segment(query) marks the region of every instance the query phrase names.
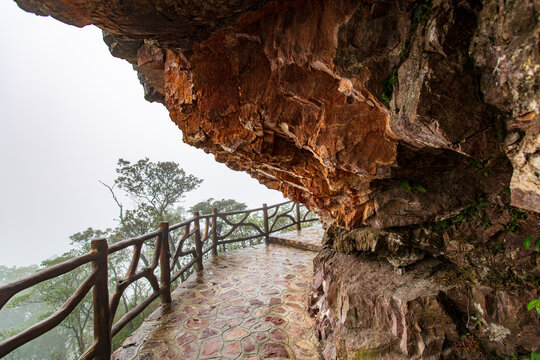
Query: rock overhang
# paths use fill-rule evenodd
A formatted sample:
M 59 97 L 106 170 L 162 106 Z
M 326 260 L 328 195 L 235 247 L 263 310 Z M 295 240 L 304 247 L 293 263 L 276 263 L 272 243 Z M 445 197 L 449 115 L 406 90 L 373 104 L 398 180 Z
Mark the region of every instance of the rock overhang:
M 540 210 L 538 160 L 538 103 L 530 99 L 538 96 L 538 27 L 531 1 L 496 10 L 490 3 L 433 1 L 425 4 L 413 1 L 382 2 L 370 1 L 291 1 L 257 2 L 248 0 L 207 2 L 195 1 L 134 1 L 127 3 L 114 1 L 18 0 L 22 8 L 78 26 L 94 24 L 102 28 L 111 53 L 132 63 L 144 85 L 147 99 L 162 102 L 182 132 L 184 141 L 211 153 L 234 170 L 244 170 L 264 184 L 317 211 L 326 222 L 352 228 L 365 224 L 381 228 L 433 221 L 458 211 L 473 199 L 489 192 L 484 182 L 470 179 L 476 162 L 497 171 L 502 180 L 512 173 L 512 200 L 515 205 L 534 211 Z M 506 28 L 502 35 L 488 26 L 490 20 Z M 505 148 L 509 134 L 519 139 Z M 500 165 L 507 156 L 513 164 Z M 510 23 L 521 15 L 519 25 Z

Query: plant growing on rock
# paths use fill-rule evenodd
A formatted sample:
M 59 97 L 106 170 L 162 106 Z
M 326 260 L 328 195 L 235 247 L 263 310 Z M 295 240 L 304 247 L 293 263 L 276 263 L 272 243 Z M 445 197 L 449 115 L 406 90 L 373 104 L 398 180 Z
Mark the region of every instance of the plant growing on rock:
M 536 309 L 537 314 L 540 314 L 540 298 L 536 298 L 528 303 L 527 308 L 529 311 L 533 309 Z M 524 241 L 523 245 L 525 249 L 530 249 L 533 244 L 533 238 L 532 236 L 528 236 Z M 534 240 L 534 249 L 537 253 L 538 252 L 540 251 L 540 237 L 539 237 Z
M 503 225 L 501 225 L 502 230 L 511 232 L 515 234 L 519 234 L 520 225 L 519 221 L 521 221 L 526 220 L 526 216 L 524 212 L 517 208 L 512 206 L 506 206 L 501 209 L 506 210 L 507 210 L 510 217 L 511 218 L 509 222 Z

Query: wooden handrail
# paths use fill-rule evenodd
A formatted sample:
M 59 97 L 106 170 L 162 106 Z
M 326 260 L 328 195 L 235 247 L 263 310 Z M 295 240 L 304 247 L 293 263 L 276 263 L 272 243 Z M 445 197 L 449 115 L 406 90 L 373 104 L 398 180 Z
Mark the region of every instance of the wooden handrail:
M 218 209 L 213 207 L 212 212 L 212 231 L 213 229 L 212 236 L 212 255 L 217 257 L 218 253 L 217 248 L 218 244 L 217 223 Z
M 60 324 L 75 308 L 83 299 L 95 283 L 95 280 L 97 276 L 97 272 L 92 272 L 91 274 L 75 292 L 64 304 L 59 310 L 45 319 L 20 333 L 0 342 L 0 358 L 6 355 L 20 346 L 47 332 Z
M 195 212 L 194 215 L 194 224 L 196 228 L 196 231 L 194 235 L 195 239 L 196 262 L 196 267 L 197 271 L 202 271 L 203 269 L 203 252 L 201 239 L 200 224 L 199 219 L 200 217 L 199 212 Z
M 168 222 L 159 222 L 159 228 L 161 232 L 159 236 L 160 248 L 160 266 L 161 286 L 164 290 L 162 296 L 162 304 L 167 304 L 172 302 L 171 295 L 171 284 L 170 277 L 169 256 L 170 258 L 169 249 L 169 243 L 168 238 L 169 230 L 169 226 Z
M 45 281 L 67 273 L 77 268 L 94 260 L 97 255 L 94 251 L 86 254 L 73 258 L 39 271 L 36 273 L 0 286 L 0 310 L 8 302 L 11 297 L 24 290 Z
M 24 344 L 54 328 L 71 313 L 93 287 L 94 342 L 79 359 L 110 359 L 112 337 L 160 296 L 163 305 L 171 302 L 171 283 L 181 277 L 195 265 L 198 272 L 203 269 L 203 259 L 210 251 L 214 256 L 218 256 L 218 246 L 233 243 L 242 242 L 263 238 L 267 243 L 272 233 L 294 226 L 300 231 L 301 224 L 318 220 L 306 217 L 312 212 L 308 210 L 302 217 L 300 205 L 289 201 L 270 206 L 264 204 L 260 208 L 220 213 L 217 209 L 213 209 L 211 214 L 200 215 L 197 211 L 192 218 L 171 226 L 166 222 L 161 222 L 158 229 L 140 236 L 118 242 L 109 246 L 106 239 L 93 240 L 91 252 L 73 258 L 39 271 L 34 274 L 0 286 L 0 311 L 13 296 L 20 292 L 42 282 L 65 274 L 85 264 L 92 263 L 92 272 L 60 309 L 46 319 L 19 333 L 0 342 L 0 357 L 4 356 Z M 120 299 L 129 285 L 142 278 L 147 278 L 152 288 L 153 292 L 132 309 L 122 316 L 120 320 L 113 324 Z M 129 267 L 124 278 L 117 283 L 114 293 L 110 297 L 108 290 L 108 256 L 129 247 L 134 247 Z M 137 270 L 140 262 L 143 244 L 152 239 L 156 239 L 151 263 L 145 268 Z M 250 219 L 250 214 L 262 213 L 263 229 Z M 251 229 L 249 234 L 231 239 L 232 234 L 241 229 Z M 178 230 L 183 230 L 183 234 L 177 239 L 176 248 L 174 238 L 171 234 Z M 191 260 L 181 264 L 180 258 L 191 256 Z M 192 241 L 189 251 L 183 248 L 187 241 Z M 289 204 L 293 205 L 280 213 L 280 208 Z M 158 266 L 160 270 L 159 281 L 155 273 Z M 201 220 L 206 222 L 202 232 L 200 223 Z M 173 247 L 174 253 L 171 257 L 169 246 Z M 296 209 L 295 216 L 289 214 Z M 230 227 L 221 234 L 224 227 Z

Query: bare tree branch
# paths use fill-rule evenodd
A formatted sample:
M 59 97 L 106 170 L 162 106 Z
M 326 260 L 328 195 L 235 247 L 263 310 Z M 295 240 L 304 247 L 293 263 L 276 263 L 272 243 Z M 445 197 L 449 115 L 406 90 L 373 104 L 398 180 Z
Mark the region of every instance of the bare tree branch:
M 120 210 L 120 220 L 122 223 L 124 218 L 123 215 L 123 206 L 118 199 L 114 191 L 115 183 L 113 186 L 109 186 L 100 180 L 98 181 L 109 190 L 113 198 Z

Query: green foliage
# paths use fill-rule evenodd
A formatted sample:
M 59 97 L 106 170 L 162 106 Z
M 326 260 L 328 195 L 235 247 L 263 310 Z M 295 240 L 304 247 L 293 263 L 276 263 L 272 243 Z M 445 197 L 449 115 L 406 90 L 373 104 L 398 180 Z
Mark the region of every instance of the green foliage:
M 490 202 L 486 201 L 482 196 L 480 198 L 473 200 L 472 204 L 462 212 L 470 219 L 474 219 L 476 222 L 476 224 L 481 226 L 484 228 L 488 228 L 491 224 L 490 220 L 482 217 L 480 213 L 482 209 L 490 205 Z
M 138 204 L 142 204 L 154 210 L 157 216 L 163 216 L 166 210 L 182 199 L 185 193 L 196 189 L 203 180 L 191 175 L 186 175 L 183 169 L 179 168 L 178 164 L 173 162 L 160 162 L 154 163 L 145 158 L 133 164 L 123 159 L 119 159 L 116 171 L 118 176 L 114 183 L 121 189 L 124 190 L 133 201 Z
M 85 230 L 71 235 L 69 238 L 71 241 L 71 245 L 86 252 L 90 251 L 90 241 L 88 240 L 94 239 L 107 238 L 111 233 L 111 229 L 102 230 L 96 229 L 90 227 Z
M 408 181 L 404 181 L 399 184 L 399 188 L 403 189 L 407 192 L 410 193 L 412 192 L 412 188 L 409 183 Z
M 426 189 L 421 185 L 416 185 L 415 188 L 417 191 L 424 193 L 426 192 Z
M 521 360 L 540 360 L 540 354 L 539 354 L 535 352 L 531 352 L 530 357 L 528 358 L 524 358 Z
M 511 232 L 515 234 L 519 234 L 520 225 L 520 221 L 526 220 L 526 215 L 523 211 L 518 208 L 511 206 L 506 206 L 502 207 L 502 211 L 506 210 L 510 216 L 510 221 L 505 224 L 501 225 L 502 230 Z
M 395 69 L 390 76 L 383 80 L 383 92 L 381 93 L 381 97 L 385 102 L 390 103 L 392 95 L 394 89 L 394 85 L 397 79 L 397 72 Z
M 23 266 L 16 267 L 18 266 L 8 267 L 0 264 L 0 284 L 4 284 L 11 281 L 30 275 L 37 271 L 39 268 L 37 265 Z
M 529 311 L 533 309 L 536 309 L 537 313 L 540 314 L 540 298 L 538 298 L 533 300 L 528 303 L 527 308 Z
M 529 357 L 524 358 L 519 356 L 515 354 L 506 355 L 505 360 L 540 360 L 540 354 L 533 352 L 531 352 L 529 356 Z
M 481 317 L 480 316 L 476 314 L 473 314 L 469 316 L 466 327 L 469 328 L 470 324 L 472 323 L 474 326 L 476 330 L 480 330 L 485 324 Z
M 487 177 L 495 173 L 493 169 L 489 166 L 488 167 L 489 162 L 487 160 L 483 161 L 479 161 L 471 158 L 471 162 L 475 169 L 477 173 L 483 176 L 483 177 Z
M 404 58 L 407 51 L 407 44 L 404 42 L 402 46 L 402 49 L 399 54 L 400 59 Z
M 231 199 L 214 200 L 213 198 L 210 198 L 205 201 L 200 202 L 191 207 L 189 210 L 192 213 L 196 211 L 200 212 L 200 214 L 211 214 L 213 208 L 217 208 L 218 212 L 230 212 L 244 210 L 248 207 L 245 203 L 241 203 Z
M 538 298 L 531 300 L 527 305 L 527 310 L 531 310 L 535 309 L 538 314 L 540 314 L 540 298 Z M 533 236 L 528 236 L 524 241 L 522 246 L 526 249 L 530 249 L 531 246 L 533 242 Z M 534 248 L 536 252 L 540 251 L 540 237 L 539 237 L 534 240 Z M 538 288 L 538 281 L 536 284 Z M 531 353 L 531 357 L 532 359 L 532 355 Z
M 414 25 L 418 24 L 423 21 L 425 16 L 429 11 L 433 2 L 430 0 L 417 0 L 415 4 L 413 12 L 413 18 L 412 20 Z
M 133 164 L 120 158 L 116 171 L 118 175 L 113 186 L 107 186 L 120 210 L 117 228 L 101 230 L 90 228 L 69 236 L 73 249 L 59 256 L 43 261 L 40 268 L 46 268 L 88 252 L 92 239 L 107 238 L 112 243 L 149 232 L 154 230 L 160 221 L 178 222 L 182 219 L 183 209 L 173 207 L 184 197 L 185 193 L 196 188 L 203 181 L 191 175 L 187 175 L 175 162 L 151 162 L 146 158 Z M 58 277 L 41 283 L 12 299 L 9 305 L 14 311 L 22 310 L 33 304 L 40 304 L 40 310 L 32 312 L 29 324 L 33 324 L 49 315 L 60 308 L 90 274 L 90 264 L 86 264 Z M 77 358 L 92 342 L 93 330 L 92 293 L 90 292 L 75 309 L 53 332 L 62 345 L 60 352 L 55 349 L 52 353 L 47 353 L 46 358 Z M 132 283 L 123 294 L 115 317 L 115 321 L 138 304 L 149 295 L 151 288 L 145 278 Z M 118 282 L 122 281 L 129 267 L 132 249 L 128 248 L 109 255 L 109 292 L 112 294 Z M 159 305 L 159 299 L 117 334 L 113 340 L 114 346 L 119 346 L 127 336 L 135 330 L 149 313 Z M 154 241 L 148 241 L 142 248 L 141 261 L 143 266 L 148 266 L 154 249 Z M 125 207 L 115 192 L 116 185 L 136 206 L 132 208 Z M 20 359 L 30 359 L 27 353 L 21 353 Z M 16 328 L 16 332 L 28 327 L 26 324 Z M 0 278 L 5 278 L 4 273 L 0 271 Z
M 0 312 L 0 341 L 17 334 L 37 322 L 40 316 L 35 315 L 49 314 L 51 310 L 49 306 L 41 302 L 36 301 L 31 297 L 32 293 L 28 291 L 23 291 L 18 297 L 12 298 Z M 18 360 L 67 359 L 69 355 L 65 348 L 65 338 L 61 328 L 55 328 L 49 332 L 12 352 L 5 359 Z M 0 283 L 7 283 L 35 273 L 40 268 L 36 265 L 17 267 L 7 267 L 0 264 Z M 36 352 L 36 349 L 47 349 L 46 355 L 40 351 Z
M 532 244 L 533 236 L 528 236 L 524 241 L 523 246 L 525 249 L 529 249 L 530 248 Z M 536 252 L 540 251 L 540 237 L 539 237 L 535 239 L 534 244 L 534 249 Z
M 91 270 L 90 264 L 86 264 L 60 276 L 39 284 L 32 288 L 35 292 L 34 297 L 46 303 L 53 309 L 58 309 L 66 302 L 90 274 Z M 80 355 L 91 341 L 93 337 L 93 331 L 92 324 L 93 320 L 92 313 L 92 294 L 91 291 L 66 319 L 60 325 L 68 332 L 72 348 Z M 57 257 L 42 261 L 41 267 L 46 268 L 60 263 L 87 252 L 82 249 L 74 249 Z M 43 318 L 49 314 L 40 314 Z
M 463 210 L 456 216 L 452 218 L 435 222 L 431 224 L 427 225 L 427 228 L 433 231 L 445 230 L 447 228 L 452 225 L 458 225 L 466 221 L 475 221 L 477 225 L 487 228 L 492 225 L 489 219 L 484 218 L 481 213 L 482 209 L 490 205 L 491 203 L 487 201 L 482 197 L 473 200 L 472 203 Z
M 414 190 L 425 194 L 426 190 L 420 181 L 416 180 L 412 181 L 409 183 L 410 182 L 406 180 L 404 181 L 403 181 L 399 184 L 399 188 L 403 189 L 407 192 L 410 193 Z

